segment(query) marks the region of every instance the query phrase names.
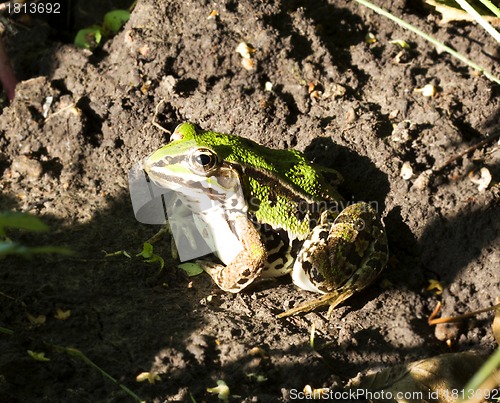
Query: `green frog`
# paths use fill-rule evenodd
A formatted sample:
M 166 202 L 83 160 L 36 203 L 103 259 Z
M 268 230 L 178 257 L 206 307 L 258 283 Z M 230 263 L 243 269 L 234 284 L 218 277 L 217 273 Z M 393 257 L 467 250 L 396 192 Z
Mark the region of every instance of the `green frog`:
M 194 220 L 199 231 L 204 234 L 220 262 L 197 261 L 222 290 L 233 293 L 242 291 L 258 278 L 283 276 L 290 273 L 294 284 L 303 289 L 324 295 L 282 313 L 280 317 L 311 310 L 324 305 L 330 305 L 330 312 L 337 305 L 371 283 L 386 266 L 388 255 L 387 241 L 384 228 L 374 209 L 366 203 L 347 204 L 336 188 L 342 181 L 341 175 L 335 170 L 310 163 L 301 152 L 292 149 L 282 150 L 271 149 L 245 138 L 201 129 L 192 123 L 186 122 L 178 126 L 171 136 L 170 142 L 147 157 L 143 165 L 148 177 L 159 187 L 172 190 L 182 203 L 181 216 Z

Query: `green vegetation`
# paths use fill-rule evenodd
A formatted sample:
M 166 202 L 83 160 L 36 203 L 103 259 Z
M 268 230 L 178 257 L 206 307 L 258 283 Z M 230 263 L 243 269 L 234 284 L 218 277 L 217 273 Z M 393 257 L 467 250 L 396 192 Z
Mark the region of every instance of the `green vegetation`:
M 42 222 L 39 218 L 25 213 L 13 212 L 2 212 L 0 215 L 0 259 L 4 258 L 8 255 L 19 255 L 25 257 L 30 257 L 34 254 L 47 253 L 55 253 L 68 255 L 73 253 L 72 251 L 64 247 L 52 246 L 38 246 L 32 247 L 24 245 L 7 237 L 6 230 L 9 229 L 15 229 L 30 232 L 41 232 L 48 231 L 48 226 Z
M 104 22 L 100 25 L 93 25 L 90 27 L 79 30 L 74 41 L 76 47 L 94 50 L 99 47 L 103 39 L 116 34 L 130 18 L 130 12 L 126 10 L 114 10 L 109 12 L 104 17 Z
M 404 21 L 385 10 L 375 5 L 367 0 L 354 0 L 364 6 L 371 9 L 377 13 L 393 21 L 404 28 L 420 36 L 434 45 L 438 48 L 450 54 L 472 68 L 482 73 L 486 77 L 495 83 L 500 84 L 500 79 L 474 62 L 468 59 L 458 52 L 412 25 Z M 480 0 L 489 3 L 487 7 L 495 9 L 494 13 L 499 16 L 500 14 L 499 10 L 491 3 L 487 0 Z M 490 26 L 492 30 L 488 29 L 488 32 L 496 38 L 499 33 Z M 472 9 L 474 8 L 464 1 L 466 0 L 461 0 L 460 3 L 466 3 Z M 471 16 L 479 22 L 476 15 Z M 481 21 L 481 24 L 484 28 L 485 26 Z M 482 18 L 480 17 L 482 21 L 487 22 Z

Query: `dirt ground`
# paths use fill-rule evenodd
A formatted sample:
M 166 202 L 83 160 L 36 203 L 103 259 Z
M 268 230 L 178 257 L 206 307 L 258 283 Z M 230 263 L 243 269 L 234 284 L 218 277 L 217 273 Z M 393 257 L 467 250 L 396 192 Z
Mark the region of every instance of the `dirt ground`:
M 490 353 L 496 345 L 491 329 L 492 313 L 481 314 L 442 337 L 426 321 L 439 299 L 443 302 L 443 317 L 491 306 L 499 295 L 499 150 L 497 138 L 461 156 L 465 150 L 500 131 L 499 87 L 450 56 L 356 3 L 325 1 L 139 1 L 124 29 L 94 54 L 60 42 L 50 23 L 35 22 L 4 37 L 20 82 L 13 104 L 3 106 L 0 117 L 0 208 L 39 215 L 53 230 L 46 234 L 9 234 L 29 245 L 67 245 L 77 253 L 74 257 L 38 256 L 30 260 L 10 257 L 0 262 L 0 326 L 13 330 L 12 337 L 0 333 L 0 402 L 127 402 L 132 398 L 82 360 L 55 349 L 53 345 L 76 348 L 145 401 L 218 401 L 205 390 L 225 380 L 235 401 L 258 402 L 288 401 L 305 386 L 339 388 L 356 374 L 458 350 Z M 202 127 L 247 137 L 273 148 L 293 148 L 304 151 L 311 161 L 340 170 L 346 181 L 340 190 L 349 199 L 377 202 L 387 230 L 391 257 L 387 268 L 370 288 L 341 305 L 328 320 L 324 310 L 279 320 L 276 314 L 313 296 L 296 288 L 288 278 L 263 282 L 237 295 L 222 293 L 205 274 L 189 279 L 171 258 L 167 241 L 156 249 L 166 260 L 166 269 L 122 256 L 105 258 L 103 251 L 127 250 L 133 256 L 158 228 L 140 224 L 134 219 L 127 183 L 128 169 L 169 139 L 153 122 L 156 107 L 162 101 L 155 120 L 169 131 L 183 121 L 193 121 Z M 494 39 L 472 23 L 456 22 L 440 26 L 440 16 L 410 0 L 379 0 L 379 4 L 450 45 L 499 77 L 499 54 Z M 487 167 L 494 180 L 484 192 L 469 179 L 469 173 Z M 254 46 L 253 70 L 245 69 L 235 48 L 242 41 Z M 157 372 L 162 379 L 152 384 L 135 380 L 141 372 Z M 429 278 L 439 280 L 444 288 L 441 297 L 426 290 Z M 427 97 L 415 90 L 431 83 L 438 89 L 435 97 Z M 26 351 L 44 352 L 51 361 L 39 362 L 29 357 Z M 400 174 L 404 162 L 411 165 L 414 175 L 404 180 Z M 67 320 L 55 319 L 56 309 L 71 310 Z M 315 350 L 309 346 L 311 324 L 316 326 Z M 30 323 L 27 315 L 47 317 L 43 324 Z M 402 39 L 411 45 L 408 51 L 393 42 Z M 114 6 L 102 1 L 103 13 Z M 364 41 L 369 32 L 377 42 Z M 421 174 L 433 169 L 428 181 Z

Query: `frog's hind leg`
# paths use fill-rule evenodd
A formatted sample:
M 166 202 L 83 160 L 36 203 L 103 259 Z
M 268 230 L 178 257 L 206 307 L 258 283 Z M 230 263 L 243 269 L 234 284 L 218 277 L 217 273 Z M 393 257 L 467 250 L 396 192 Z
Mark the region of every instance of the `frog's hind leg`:
M 312 230 L 310 236 L 304 243 L 293 269 L 292 278 L 295 284 L 302 288 L 310 291 L 321 292 L 325 295 L 300 305 L 280 315 L 279 317 L 289 316 L 297 313 L 310 311 L 325 305 L 330 305 L 329 315 L 334 308 L 357 292 L 368 286 L 378 275 L 386 265 L 388 256 L 386 235 L 383 226 L 374 209 L 366 203 L 358 203 L 349 206 L 336 217 L 332 224 L 324 221 Z

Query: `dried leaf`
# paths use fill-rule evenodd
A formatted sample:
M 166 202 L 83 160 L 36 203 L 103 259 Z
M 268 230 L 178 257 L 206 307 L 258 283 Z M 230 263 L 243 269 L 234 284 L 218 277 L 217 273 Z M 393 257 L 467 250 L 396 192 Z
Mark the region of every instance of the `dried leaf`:
M 433 171 L 429 169 L 421 173 L 413 183 L 414 187 L 419 190 L 423 190 L 428 187 L 430 180 L 431 175 Z
M 460 396 L 454 395 L 451 391 L 462 390 L 467 381 L 471 378 L 486 360 L 487 355 L 479 354 L 475 352 L 463 352 L 461 353 L 445 354 L 403 365 L 395 366 L 379 372 L 355 378 L 349 382 L 348 389 L 357 393 L 364 389 L 367 396 L 370 392 L 374 396 L 392 396 L 391 401 L 402 403 L 421 401 L 431 401 L 439 403 L 454 403 Z M 369 399 L 374 402 L 388 401 L 380 398 L 376 399 Z
M 31 324 L 37 325 L 41 325 L 45 323 L 46 321 L 46 316 L 44 315 L 39 315 L 35 317 L 29 313 L 26 314 L 26 315 Z
M 213 19 L 219 16 L 219 12 L 216 10 L 212 10 L 208 17 L 206 18 L 209 19 Z
M 71 310 L 62 310 L 61 308 L 57 308 L 56 311 L 56 315 L 55 313 L 54 317 L 59 320 L 64 320 L 68 319 L 71 315 Z
M 37 361 L 43 362 L 47 362 L 51 360 L 50 359 L 46 357 L 44 352 L 36 352 L 29 350 L 27 350 L 28 355 Z
M 493 322 L 492 327 L 493 334 L 498 345 L 500 346 L 500 307 L 496 307 L 495 314 Z M 500 303 L 500 298 L 497 298 L 496 303 Z
M 426 3 L 435 8 L 437 12 L 441 13 L 442 17 L 441 24 L 446 24 L 452 21 L 475 21 L 474 17 L 459 7 L 457 3 L 449 1 L 425 0 L 425 4 Z M 484 19 L 494 26 L 500 26 L 500 18 L 488 15 L 483 14 L 480 10 L 476 10 L 481 14 Z
M 154 372 L 143 372 L 136 376 L 136 381 L 139 382 L 143 382 L 147 380 L 150 384 L 154 384 L 156 381 L 160 381 L 161 380 L 160 375 Z

